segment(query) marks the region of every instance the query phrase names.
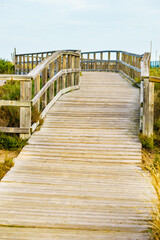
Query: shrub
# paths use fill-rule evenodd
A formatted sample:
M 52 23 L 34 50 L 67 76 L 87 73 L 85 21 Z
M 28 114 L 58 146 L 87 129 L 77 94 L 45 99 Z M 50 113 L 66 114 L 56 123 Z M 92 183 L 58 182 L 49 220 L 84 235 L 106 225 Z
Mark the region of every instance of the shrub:
M 0 59 L 0 74 L 14 74 L 15 71 L 15 67 L 11 62 L 4 59 Z
M 12 136 L 4 134 L 5 133 L 0 133 L 0 149 L 11 150 L 15 150 L 20 149 L 24 147 L 27 141 L 28 140 L 24 140 L 20 138 L 16 135 L 12 135 Z
M 140 133 L 139 138 L 142 144 L 142 147 L 146 149 L 151 150 L 153 149 L 153 137 L 150 137 L 150 138 L 141 134 Z

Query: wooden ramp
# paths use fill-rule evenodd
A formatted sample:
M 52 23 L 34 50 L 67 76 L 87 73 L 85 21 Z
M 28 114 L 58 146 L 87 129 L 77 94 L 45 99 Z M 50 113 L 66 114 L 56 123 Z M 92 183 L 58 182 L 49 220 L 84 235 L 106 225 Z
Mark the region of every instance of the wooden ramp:
M 139 116 L 139 91 L 117 73 L 102 73 L 83 73 L 81 89 L 62 96 L 50 110 L 40 131 L 35 132 L 16 160 L 15 165 L 9 173 L 5 176 L 0 184 L 0 239 L 15 240 L 46 240 L 50 239 L 63 240 L 75 240 L 134 239 L 149 239 L 147 222 L 149 215 L 148 205 L 152 194 L 151 186 L 141 174 L 141 169 L 138 165 L 141 160 L 141 145 L 138 138 Z

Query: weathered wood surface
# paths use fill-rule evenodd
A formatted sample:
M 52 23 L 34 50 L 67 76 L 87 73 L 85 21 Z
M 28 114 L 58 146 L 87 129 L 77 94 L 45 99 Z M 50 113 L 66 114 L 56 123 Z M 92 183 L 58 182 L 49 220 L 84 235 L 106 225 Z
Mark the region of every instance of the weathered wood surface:
M 68 240 L 128 239 L 149 240 L 147 220 L 149 216 L 149 202 L 152 195 L 151 186 L 141 174 L 142 170 L 139 166 L 141 159 L 141 145 L 138 138 L 139 116 L 139 90 L 115 73 L 83 73 L 81 89 L 62 96 L 49 111 L 41 130 L 34 133 L 16 160 L 15 165 L 9 173 L 5 176 L 0 184 L 0 239 L 11 240 L 45 240 L 49 239 Z

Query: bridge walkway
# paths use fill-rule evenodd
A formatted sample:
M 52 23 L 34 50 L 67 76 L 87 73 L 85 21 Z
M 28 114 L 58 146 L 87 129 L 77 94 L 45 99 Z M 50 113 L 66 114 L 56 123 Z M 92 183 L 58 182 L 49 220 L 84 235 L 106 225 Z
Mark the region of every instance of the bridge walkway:
M 46 240 L 50 239 L 67 240 L 75 240 L 134 239 L 149 239 L 147 219 L 149 218 L 149 211 L 148 206 L 153 191 L 143 175 L 140 167 L 141 157 L 141 145 L 138 138 L 139 116 L 139 91 L 117 73 L 83 73 L 81 88 L 76 91 L 63 95 L 50 110 L 46 117 L 43 125 L 40 130 L 34 133 L 15 161 L 15 165 L 3 179 L 0 185 L 0 239 L 4 240 Z

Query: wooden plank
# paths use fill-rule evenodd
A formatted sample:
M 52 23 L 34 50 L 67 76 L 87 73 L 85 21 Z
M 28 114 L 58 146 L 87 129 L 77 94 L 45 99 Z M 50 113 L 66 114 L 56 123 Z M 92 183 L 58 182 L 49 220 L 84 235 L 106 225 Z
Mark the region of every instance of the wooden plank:
M 159 83 L 160 83 L 160 77 L 158 77 L 150 76 L 149 79 L 150 82 Z
M 26 101 L 20 101 L 6 100 L 0 100 L 0 106 L 11 106 L 26 107 L 30 107 L 31 103 Z
M 19 133 L 25 135 L 29 135 L 30 133 L 30 128 L 21 128 L 7 127 L 0 127 L 0 131 L 6 133 Z
M 0 74 L 0 80 L 11 81 L 30 81 L 31 79 L 32 78 L 26 75 L 20 75 L 6 74 L 8 75 L 4 74 Z

